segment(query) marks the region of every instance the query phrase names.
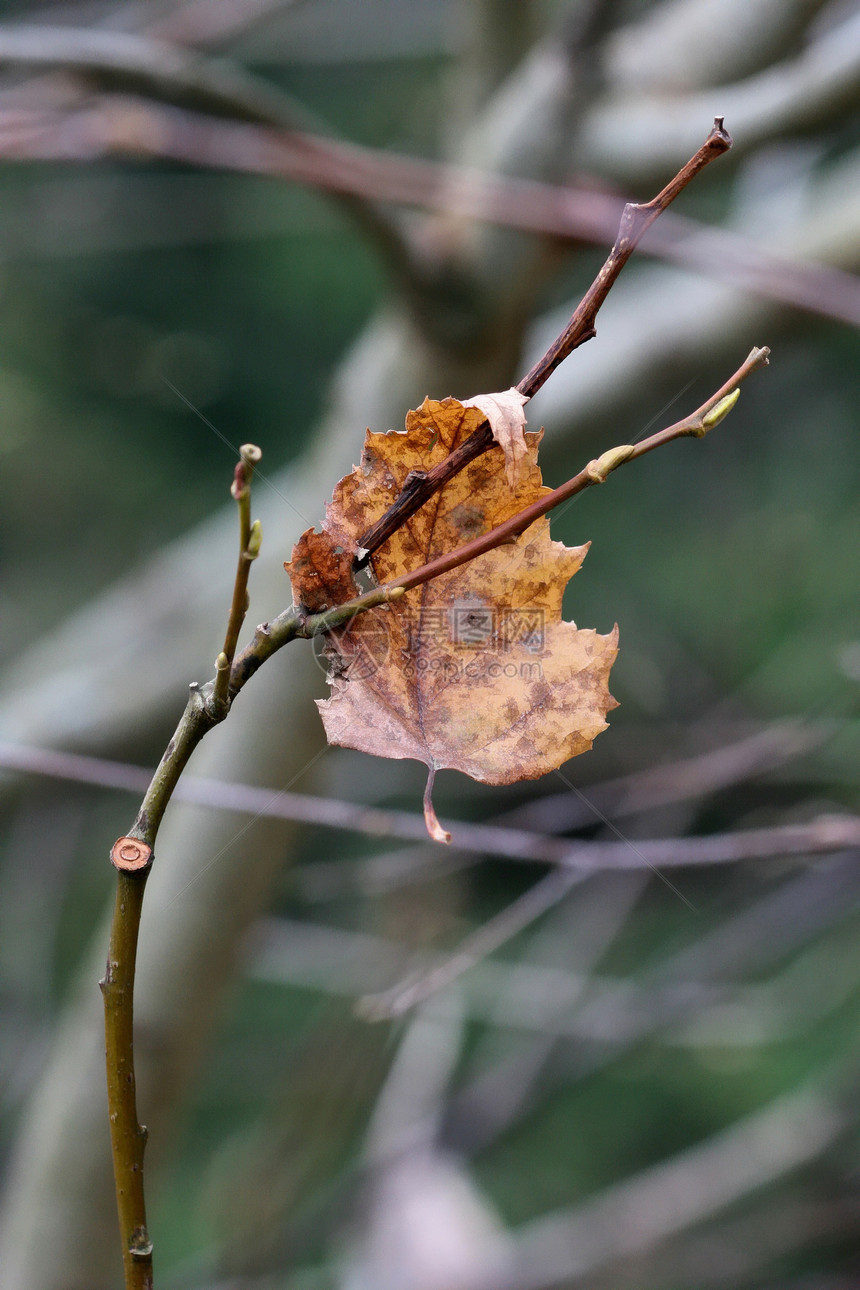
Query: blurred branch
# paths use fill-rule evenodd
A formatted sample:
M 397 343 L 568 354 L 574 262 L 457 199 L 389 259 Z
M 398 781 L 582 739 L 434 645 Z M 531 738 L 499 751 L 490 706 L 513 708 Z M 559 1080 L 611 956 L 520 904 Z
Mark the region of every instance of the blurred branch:
M 542 795 L 492 818 L 491 824 L 557 834 L 593 824 L 598 812 L 611 814 L 613 821 L 658 807 L 699 798 L 773 769 L 820 745 L 833 731 L 828 723 L 809 725 L 787 720 L 704 754 L 669 762 L 590 786 L 579 796 L 567 791 Z M 299 873 L 300 886 L 305 899 L 328 899 L 354 890 L 367 896 L 382 894 L 404 884 L 429 881 L 473 862 L 468 853 L 451 856 L 430 845 L 388 852 L 362 860 L 318 862 Z M 0 743 L 0 765 L 4 752 Z
M 751 76 L 702 91 L 671 95 L 662 92 L 644 96 L 638 89 L 625 94 L 623 88 L 596 104 L 584 119 L 574 147 L 574 164 L 588 168 L 598 167 L 628 182 L 640 182 L 670 165 L 670 158 L 689 151 L 695 138 L 693 123 L 711 112 L 715 99 L 737 135 L 739 156 L 792 132 L 805 133 L 855 106 L 860 85 L 860 14 L 849 11 L 848 17 L 812 40 L 800 55 Z
M 714 834 L 706 837 L 650 839 L 630 842 L 574 842 L 503 825 L 455 823 L 450 826 L 453 846 L 481 855 L 569 867 L 580 876 L 601 872 L 716 865 L 793 855 L 824 854 L 860 845 L 860 817 L 828 814 L 804 824 Z M 174 790 L 175 798 L 217 809 L 353 831 L 364 835 L 413 841 L 427 838 L 423 815 L 372 808 L 333 799 L 266 789 L 184 775 Z M 151 784 L 152 772 L 142 767 L 57 751 L 0 742 L 0 767 L 137 793 Z
M 191 109 L 236 120 L 285 127 L 295 127 L 313 119 L 296 101 L 227 61 L 210 58 L 146 36 L 97 28 L 48 26 L 0 25 L 0 64 L 65 71 L 86 77 L 93 85 L 145 94 L 155 101 L 178 103 Z
M 702 0 L 668 0 L 646 10 L 641 19 L 630 22 L 610 37 L 604 52 L 610 85 L 615 92 L 676 94 L 741 80 L 778 58 L 784 58 L 794 51 L 813 19 L 831 0 L 721 0 L 719 7 Z
M 750 905 L 744 905 L 696 940 L 647 969 L 639 979 L 615 982 L 593 980 L 582 1004 L 580 989 L 569 990 L 572 1010 L 561 982 L 537 981 L 522 1009 L 521 1025 L 556 1033 L 557 1038 L 574 1041 L 555 1063 L 554 1076 L 567 1082 L 592 1076 L 657 1033 L 674 1031 L 710 1005 L 736 997 L 737 984 L 745 974 L 761 974 L 824 931 L 843 921 L 854 909 L 858 891 L 856 857 L 850 853 L 823 869 L 814 869 L 791 878 Z M 506 1060 L 481 1073 L 457 1093 L 451 1105 L 446 1135 L 458 1151 L 473 1154 L 484 1150 L 532 1105 L 516 1103 L 512 1109 L 491 1094 L 516 1076 L 517 1063 Z
M 214 59 L 144 36 L 95 28 L 32 27 L 0 26 L 0 64 L 59 70 L 80 75 L 101 88 L 145 95 L 154 104 L 159 102 L 174 103 L 198 113 L 213 113 L 212 128 L 219 117 L 260 126 L 280 128 L 319 128 L 319 120 L 275 87 L 248 74 L 229 61 Z M 398 283 L 411 295 L 424 291 L 421 261 L 407 231 L 379 207 L 372 192 L 359 193 L 344 188 L 331 193 L 374 243 Z M 156 145 L 154 155 L 170 155 L 165 145 L 160 150 L 156 141 L 166 133 L 151 116 L 146 130 L 140 114 L 147 111 L 143 99 L 129 120 L 128 106 L 119 113 L 131 127 L 131 139 L 125 138 L 132 151 L 146 151 L 145 138 Z M 63 114 L 55 124 L 61 139 L 71 140 L 73 114 Z M 92 139 L 95 123 L 90 105 L 83 109 L 83 132 Z
M 602 245 L 617 231 L 621 201 L 616 196 L 590 188 L 558 187 L 410 158 L 295 130 L 271 131 L 119 95 L 101 95 L 79 108 L 62 111 L 21 106 L 0 107 L 0 158 L 7 160 L 59 160 L 91 163 L 94 157 L 166 157 L 198 166 L 289 179 L 323 191 L 379 202 L 391 202 L 482 220 L 550 237 Z M 860 284 L 853 275 L 829 267 L 782 257 L 732 231 L 710 228 L 668 211 L 642 240 L 640 252 L 718 278 L 785 304 L 860 327 Z M 390 245 L 384 256 L 401 277 L 403 270 Z
M 448 986 L 483 959 L 496 951 L 564 899 L 574 887 L 587 876 L 571 869 L 557 869 L 535 884 L 524 894 L 464 939 L 454 953 L 427 970 L 420 968 L 383 993 L 365 996 L 359 1000 L 357 1007 L 360 1015 L 371 1021 L 390 1020 L 400 1016 Z
M 649 1251 L 645 1260 L 637 1256 L 611 1264 L 589 1278 L 588 1290 L 665 1290 L 666 1285 L 693 1286 L 698 1290 L 738 1290 L 742 1286 L 755 1286 L 757 1290 L 854 1290 L 852 1283 L 840 1277 L 832 1280 L 818 1274 L 812 1283 L 805 1275 L 796 1281 L 778 1272 L 789 1256 L 802 1259 L 804 1252 L 815 1259 L 818 1251 L 837 1242 L 856 1247 L 860 1217 L 856 1196 L 850 1189 L 843 1195 L 810 1196 L 802 1178 L 751 1200 L 742 1213 L 718 1217 L 665 1244 L 665 1249 Z
M 552 1286 L 578 1284 L 606 1264 L 648 1250 L 670 1236 L 691 1227 L 761 1187 L 819 1157 L 847 1127 L 848 1118 L 827 1085 L 820 1084 L 786 1095 L 701 1143 L 614 1186 L 570 1210 L 553 1213 L 532 1222 L 518 1231 L 515 1264 L 504 1290 L 548 1290 Z
M 636 979 L 590 974 L 593 956 L 571 967 L 545 966 L 530 959 L 485 958 L 462 980 L 461 989 L 468 1015 L 486 1024 L 532 1036 L 542 1046 L 547 1038 L 567 1045 L 557 1073 L 568 1083 L 590 1076 L 657 1034 L 672 1047 L 700 1047 L 705 1041 L 697 1023 L 719 1025 L 721 1006 L 728 1002 L 751 1008 L 765 1008 L 770 993 L 801 1010 L 796 980 L 809 977 L 792 961 L 782 975 L 754 985 L 743 984 L 745 976 L 761 977 L 813 939 L 850 918 L 860 885 L 853 855 L 826 869 L 793 876 L 750 906 L 734 910 L 699 939 L 658 961 Z M 353 998 L 382 992 L 411 964 L 431 972 L 434 958 L 399 941 L 304 920 L 263 917 L 253 932 L 248 970 L 251 979 Z M 507 1102 L 520 1057 L 485 1066 L 456 1093 L 450 1110 L 447 1140 L 457 1151 L 475 1154 L 488 1146 L 511 1121 L 496 1119 L 494 1099 L 501 1090 Z M 843 975 L 825 972 L 836 984 L 812 1009 L 813 1021 L 850 997 L 857 967 L 847 966 Z M 632 897 L 641 889 L 642 871 L 633 875 Z M 432 1006 L 445 1010 L 449 996 L 441 993 Z M 779 1029 L 764 1040 L 785 1037 Z
M 209 45 L 223 42 L 243 32 L 270 14 L 294 6 L 303 0 L 180 0 L 171 11 L 145 24 L 145 34 L 149 39 L 181 45 Z
M 610 812 L 615 820 L 664 806 L 707 796 L 779 767 L 818 747 L 835 733 L 831 723 L 804 723 L 793 719 L 775 723 L 741 739 L 706 752 L 656 765 L 610 780 L 588 786 L 584 800 L 567 791 L 543 795 L 498 816 L 497 823 L 555 833 L 579 828 L 595 822 L 595 809 Z

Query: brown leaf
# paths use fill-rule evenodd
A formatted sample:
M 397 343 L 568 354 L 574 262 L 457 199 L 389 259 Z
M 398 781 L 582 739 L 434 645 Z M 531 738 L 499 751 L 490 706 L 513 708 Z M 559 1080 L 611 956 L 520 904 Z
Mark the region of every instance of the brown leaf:
M 326 639 L 332 665 L 332 696 L 319 704 L 329 742 L 383 756 L 421 759 L 430 771 L 424 811 L 432 837 L 447 838 L 433 813 L 430 791 L 436 769 L 455 768 L 484 783 L 503 784 L 540 776 L 589 748 L 615 703 L 608 691 L 608 674 L 617 652 L 617 628 L 606 636 L 561 620 L 563 588 L 581 564 L 588 547 L 568 548 L 550 538 L 548 519 L 542 518 L 517 539 L 406 593 L 401 600 L 361 614 Z M 308 530 L 297 543 L 289 569 L 296 601 L 311 609 L 353 598 L 357 589 L 346 554 L 355 551 L 359 537 L 395 500 L 412 470 L 426 470 L 442 460 L 480 425 L 484 412 L 453 400 L 429 401 L 407 416 L 406 433 L 368 434 L 361 463 L 337 485 L 321 535 Z M 536 460 L 540 434 L 527 433 L 516 486 L 503 483 L 503 449 L 492 448 L 461 471 L 374 554 L 371 567 L 378 582 L 387 583 L 493 528 L 545 493 Z
M 502 447 L 505 457 L 505 471 L 508 482 L 512 488 L 516 488 L 527 454 L 525 433 L 526 417 L 523 409 L 529 398 L 513 387 L 506 391 L 475 396 L 463 404 L 467 407 L 477 407 L 482 410 L 490 425 L 495 441 Z

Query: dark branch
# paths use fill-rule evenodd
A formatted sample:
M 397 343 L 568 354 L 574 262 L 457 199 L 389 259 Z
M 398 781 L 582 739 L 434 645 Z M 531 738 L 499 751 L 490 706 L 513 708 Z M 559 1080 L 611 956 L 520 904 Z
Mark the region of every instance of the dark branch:
M 724 128 L 722 118 L 716 118 L 712 130 L 704 144 L 656 197 L 646 204 L 628 203 L 624 208 L 616 240 L 605 263 L 575 311 L 565 329 L 517 386 L 518 391 L 530 398 L 538 391 L 558 365 L 578 347 L 596 335 L 596 316 L 622 269 L 649 227 L 706 165 L 731 147 L 731 137 Z M 384 515 L 360 539 L 357 561 L 358 568 L 364 566 L 374 551 L 381 545 L 442 487 L 468 464 L 494 445 L 490 422 L 484 421 L 472 435 L 445 460 L 429 471 L 422 480 L 406 489 Z

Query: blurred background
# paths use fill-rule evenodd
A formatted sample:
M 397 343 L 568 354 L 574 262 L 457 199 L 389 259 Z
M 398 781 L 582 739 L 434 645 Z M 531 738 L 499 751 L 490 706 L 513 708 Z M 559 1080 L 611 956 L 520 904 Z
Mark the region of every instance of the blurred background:
M 553 518 L 555 537 L 592 548 L 565 601 L 569 617 L 622 639 L 611 687 L 621 705 L 590 753 L 540 781 L 498 790 L 441 772 L 434 797 L 442 821 L 498 822 L 595 845 L 629 842 L 630 868 L 556 886 L 545 868 L 480 851 L 444 850 L 302 820 L 295 795 L 417 812 L 424 768 L 326 747 L 313 700 L 328 693 L 323 669 L 303 641 L 275 656 L 193 758 L 188 777 L 247 787 L 170 807 L 146 896 L 136 998 L 139 1111 L 150 1132 L 146 1175 L 157 1284 L 165 1290 L 489 1290 L 797 1287 L 836 1290 L 860 1285 L 860 1187 L 857 1100 L 860 871 L 857 850 L 816 820 L 858 812 L 860 640 L 860 12 L 854 0 L 182 0 L 117 4 L 4 5 L 0 34 L 0 444 L 4 474 L 0 600 L 0 1287 L 4 1290 L 107 1290 L 121 1281 L 106 1119 L 99 989 L 113 884 L 107 859 L 181 713 L 188 682 L 207 680 L 222 639 L 237 541 L 228 487 L 240 442 L 264 450 L 254 495 L 265 538 L 251 581 L 250 628 L 290 603 L 283 561 L 360 451 L 365 428 L 396 429 L 425 395 L 464 397 L 516 383 L 561 327 L 612 245 L 623 200 L 652 198 L 724 115 L 736 146 L 691 185 L 643 243 L 600 314 L 597 338 L 573 355 L 529 406 L 548 484 L 562 483 L 592 457 L 690 413 L 760 344 L 774 352 L 718 432 L 650 455 Z M 394 1018 L 368 1021 L 367 996 L 394 990 Z M 419 980 L 414 1007 L 397 984 Z

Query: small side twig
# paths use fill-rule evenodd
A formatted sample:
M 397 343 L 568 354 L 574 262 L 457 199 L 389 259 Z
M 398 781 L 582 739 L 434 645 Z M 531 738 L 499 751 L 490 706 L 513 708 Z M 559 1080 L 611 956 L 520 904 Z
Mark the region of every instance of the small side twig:
M 212 713 L 218 717 L 225 715 L 229 704 L 229 691 L 230 675 L 239 635 L 248 607 L 248 581 L 251 565 L 259 553 L 262 539 L 262 532 L 259 520 L 251 522 L 250 509 L 251 481 L 254 467 L 261 458 L 261 450 L 254 444 L 244 444 L 240 449 L 240 461 L 236 464 L 231 494 L 237 503 L 239 515 L 239 553 L 232 600 L 224 646 L 216 661 L 216 674 L 211 699 Z
M 706 165 L 731 147 L 732 140 L 721 118 L 717 118 L 706 141 L 657 196 L 645 204 L 628 203 L 624 208 L 616 240 L 601 270 L 575 310 L 565 328 L 516 388 L 528 398 L 533 397 L 563 360 L 581 345 L 596 335 L 596 316 L 624 266 L 647 230 Z M 475 459 L 493 446 L 495 441 L 488 421 L 484 421 L 471 436 L 443 461 L 419 478 L 414 478 L 384 515 L 360 537 L 357 564 L 362 568 L 373 553 L 442 487 Z
M 389 595 L 399 588 L 409 590 L 457 567 L 519 536 L 533 523 L 563 502 L 593 485 L 605 482 L 609 474 L 626 462 L 634 460 L 675 439 L 690 436 L 701 438 L 727 415 L 739 397 L 739 386 L 749 374 L 768 363 L 770 349 L 764 347 L 753 349 L 739 369 L 707 400 L 689 416 L 634 445 L 622 445 L 609 450 L 591 462 L 573 478 L 522 510 L 508 520 L 468 543 L 387 584 Z M 364 596 L 340 607 L 344 610 L 362 605 Z

